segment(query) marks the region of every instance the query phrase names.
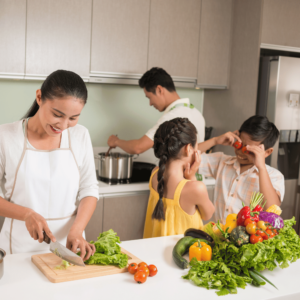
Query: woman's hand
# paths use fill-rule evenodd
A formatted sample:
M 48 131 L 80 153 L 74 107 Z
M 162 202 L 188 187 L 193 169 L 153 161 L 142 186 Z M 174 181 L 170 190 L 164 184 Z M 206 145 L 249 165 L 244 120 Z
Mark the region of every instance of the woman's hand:
M 34 240 L 38 240 L 40 244 L 41 243 L 43 242 L 44 235 L 44 231 L 51 240 L 53 242 L 57 241 L 56 240 L 56 239 L 50 230 L 46 221 L 41 215 L 32 210 L 28 210 L 30 211 L 26 214 L 24 219 L 26 227 L 30 235 Z
M 240 138 L 239 137 L 240 134 L 238 130 L 237 130 L 233 132 L 228 132 L 220 136 L 216 137 L 216 144 L 219 145 L 226 145 L 233 146 L 233 145 L 236 139 L 237 140 L 240 142 L 242 142 Z
M 77 253 L 77 249 L 79 248 L 81 253 L 80 256 L 84 261 L 89 259 L 92 254 L 93 256 L 96 250 L 95 246 L 89 243 L 83 238 L 82 233 L 82 232 L 74 230 L 71 230 L 68 235 L 67 239 L 67 243 L 66 247 L 72 251 L 72 252 Z
M 195 159 L 192 165 L 191 166 L 189 162 L 185 167 L 184 172 L 184 178 L 189 179 L 187 180 L 197 181 L 197 179 L 195 175 L 198 170 L 201 163 L 201 152 L 202 151 L 198 150 L 196 151 L 195 152 Z

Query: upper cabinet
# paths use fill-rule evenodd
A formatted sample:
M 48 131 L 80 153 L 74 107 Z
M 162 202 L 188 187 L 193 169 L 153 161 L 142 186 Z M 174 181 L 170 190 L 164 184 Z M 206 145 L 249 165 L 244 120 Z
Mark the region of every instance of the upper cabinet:
M 232 22 L 233 6 L 232 0 L 202 0 L 201 16 L 200 37 L 199 51 L 198 70 L 197 85 L 204 88 L 208 87 L 213 88 L 224 88 L 228 87 L 229 75 L 229 65 L 230 59 Z
M 109 73 L 142 74 L 147 70 L 147 64 L 149 24 L 150 0 L 93 0 L 93 6 L 92 29 L 91 58 L 91 73 Z
M 149 46 L 148 63 L 148 69 L 155 67 L 162 67 L 172 76 L 186 77 L 193 78 L 197 78 L 197 68 L 200 24 L 201 0 L 151 0 L 150 21 Z
M 0 77 L 11 78 L 24 78 L 25 62 L 25 39 L 26 17 L 26 0 L 0 0 Z
M 75 72 L 85 79 L 89 78 L 90 60 L 91 24 L 92 0 L 27 0 L 27 26 L 26 49 L 26 78 L 42 78 L 54 71 L 58 69 L 65 69 Z
M 261 41 L 263 49 L 264 48 L 283 50 L 292 51 L 296 50 L 299 53 L 300 43 L 300 15 L 299 17 L 300 9 L 300 0 L 264 0 L 263 12 L 262 33 Z M 297 48 L 299 49 L 292 49 Z
M 195 88 L 196 83 L 199 87 L 210 88 L 228 88 L 229 63 L 231 46 L 232 0 L 40 0 L 0 0 L 0 78 L 43 79 L 52 72 L 58 69 L 64 69 L 74 71 L 86 81 L 137 85 L 141 75 L 154 66 L 164 68 L 173 78 L 176 86 Z

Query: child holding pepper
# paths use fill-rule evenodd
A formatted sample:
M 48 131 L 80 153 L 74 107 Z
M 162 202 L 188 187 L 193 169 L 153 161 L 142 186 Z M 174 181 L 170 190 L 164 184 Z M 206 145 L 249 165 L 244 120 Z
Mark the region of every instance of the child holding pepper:
M 200 167 L 198 172 L 197 166 L 190 166 L 185 171 L 185 178 L 195 180 L 195 175 L 196 171 L 205 176 L 210 176 L 216 179 L 214 198 L 213 202 L 216 208 L 213 220 L 220 220 L 224 223 L 228 214 L 239 212 L 243 206 L 242 201 L 246 205 L 250 204 L 251 196 L 253 192 L 259 192 L 263 194 L 266 202 L 265 209 L 274 204 L 280 206 L 283 199 L 285 190 L 284 185 L 284 176 L 277 170 L 265 164 L 265 158 L 269 156 L 273 151 L 273 147 L 279 136 L 279 132 L 275 125 L 269 121 L 266 117 L 258 116 L 253 116 L 245 121 L 242 125 L 239 131 L 229 132 L 220 136 L 198 144 L 198 149 L 204 152 L 212 147 L 216 145 L 226 145 L 235 147 L 235 156 L 230 156 L 220 152 L 209 154 L 202 154 Z

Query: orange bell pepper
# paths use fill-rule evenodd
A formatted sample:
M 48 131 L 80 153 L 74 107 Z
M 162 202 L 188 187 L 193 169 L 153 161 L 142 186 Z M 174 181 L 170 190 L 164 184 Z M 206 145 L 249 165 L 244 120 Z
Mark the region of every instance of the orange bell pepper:
M 204 242 L 198 242 L 200 241 L 196 242 L 189 248 L 189 256 L 190 262 L 195 256 L 198 261 L 210 261 L 212 257 L 212 251 L 211 247 Z

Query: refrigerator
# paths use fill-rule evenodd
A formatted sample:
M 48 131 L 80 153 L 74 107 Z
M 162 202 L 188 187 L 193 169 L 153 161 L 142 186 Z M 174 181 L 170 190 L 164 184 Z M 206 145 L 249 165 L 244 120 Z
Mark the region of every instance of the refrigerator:
M 274 123 L 280 132 L 280 136 L 275 146 L 272 154 L 267 158 L 266 163 L 273 167 L 278 169 L 285 177 L 285 195 L 281 206 L 283 219 L 288 219 L 295 216 L 297 223 L 295 227 L 296 231 L 300 234 L 299 230 L 300 216 L 300 178 L 299 174 L 300 160 L 300 67 L 300 58 L 296 58 L 283 56 L 265 56 L 260 58 L 260 66 L 256 114 L 266 116 Z

